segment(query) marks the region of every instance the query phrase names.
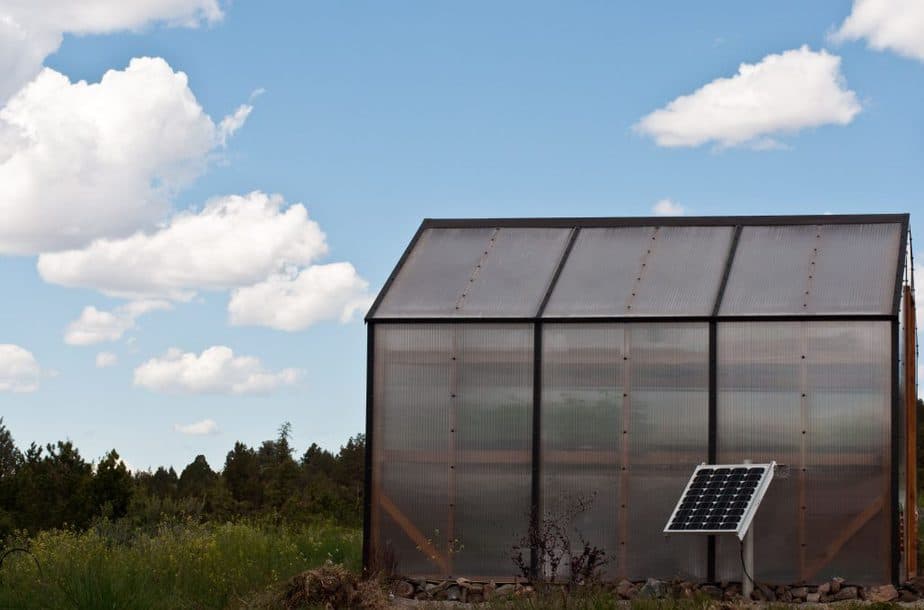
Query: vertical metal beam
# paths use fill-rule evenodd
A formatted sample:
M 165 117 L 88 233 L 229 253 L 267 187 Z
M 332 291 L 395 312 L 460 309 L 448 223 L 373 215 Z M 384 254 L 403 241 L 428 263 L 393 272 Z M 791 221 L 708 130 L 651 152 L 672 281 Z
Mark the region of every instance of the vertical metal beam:
M 902 577 L 909 578 L 917 576 L 917 534 L 918 530 L 917 505 L 917 456 L 916 437 L 917 427 L 916 390 L 916 352 L 915 348 L 916 334 L 915 305 L 914 294 L 910 285 L 904 285 L 903 308 L 904 318 L 903 323 L 904 339 L 904 377 L 905 443 L 906 451 L 905 462 L 906 478 L 905 521 L 906 574 Z
M 363 570 L 367 573 L 371 570 L 374 560 L 374 546 L 371 535 L 378 535 L 378 532 L 373 532 L 372 524 L 373 454 L 373 449 L 374 375 L 374 348 L 375 330 L 373 322 L 368 322 L 367 327 L 366 391 L 366 416 L 365 435 L 363 515 Z
M 577 237 L 580 229 L 572 228 L 565 246 L 558 261 L 549 283 L 536 311 L 533 321 L 534 336 L 533 341 L 533 399 L 532 422 L 532 451 L 530 528 L 530 532 L 538 532 L 542 515 L 542 487 L 541 483 L 542 471 L 541 465 L 542 461 L 542 420 L 541 413 L 542 401 L 543 333 L 542 316 Z M 541 568 L 537 546 L 532 545 L 530 551 L 530 571 L 533 578 L 538 577 Z
M 532 452 L 531 491 L 530 532 L 538 532 L 542 515 L 541 462 L 542 458 L 541 451 L 542 427 L 541 413 L 542 387 L 542 324 L 538 319 L 534 322 L 533 357 L 533 399 L 532 422 Z M 532 545 L 530 551 L 530 570 L 533 578 L 538 577 L 541 569 L 539 552 L 536 546 Z
M 807 580 L 807 543 L 806 520 L 808 508 L 806 487 L 807 475 L 808 436 L 811 431 L 808 430 L 809 416 L 809 392 L 808 381 L 809 341 L 806 335 L 810 328 L 806 322 L 798 323 L 798 330 L 800 338 L 800 365 L 799 369 L 800 421 L 798 480 L 798 492 L 797 535 L 799 559 L 799 579 L 803 582 Z
M 899 324 L 897 319 L 892 321 L 891 326 L 891 399 L 890 496 L 891 532 L 891 562 L 890 571 L 892 584 L 898 585 L 901 579 L 900 571 L 901 553 L 901 526 L 900 522 L 898 460 L 900 459 L 900 428 L 899 421 L 902 416 L 900 394 L 900 387 L 898 355 L 899 343 Z
M 707 416 L 708 436 L 708 449 L 707 462 L 711 464 L 717 463 L 717 350 L 717 324 L 714 320 L 709 323 L 708 346 L 708 412 Z M 707 582 L 716 582 L 716 539 L 715 535 L 708 535 L 707 540 Z
M 718 364 L 718 331 L 716 318 L 719 313 L 739 242 L 742 226 L 739 224 L 734 227 L 720 282 L 714 301 L 709 324 L 708 349 L 708 412 L 707 416 L 708 436 L 708 462 L 713 464 L 717 462 L 718 446 L 717 426 L 718 422 L 718 390 L 717 386 Z M 716 582 L 717 550 L 717 538 L 711 534 L 707 539 L 707 582 Z

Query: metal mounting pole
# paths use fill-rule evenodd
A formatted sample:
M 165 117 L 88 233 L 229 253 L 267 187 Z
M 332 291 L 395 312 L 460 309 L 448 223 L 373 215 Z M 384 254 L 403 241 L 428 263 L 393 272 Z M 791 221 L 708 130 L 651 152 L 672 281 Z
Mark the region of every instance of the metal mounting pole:
M 753 547 L 753 522 L 748 528 L 742 541 L 741 542 L 742 548 L 741 552 L 743 565 L 742 586 L 742 594 L 745 599 L 749 601 L 754 587 L 754 583 L 752 578 L 754 574 Z M 742 462 L 746 465 L 750 465 L 752 460 L 746 459 Z
M 753 527 L 749 527 L 742 542 L 743 567 L 742 586 L 742 594 L 745 600 L 750 600 L 754 585 L 752 578 L 754 574 L 754 552 Z

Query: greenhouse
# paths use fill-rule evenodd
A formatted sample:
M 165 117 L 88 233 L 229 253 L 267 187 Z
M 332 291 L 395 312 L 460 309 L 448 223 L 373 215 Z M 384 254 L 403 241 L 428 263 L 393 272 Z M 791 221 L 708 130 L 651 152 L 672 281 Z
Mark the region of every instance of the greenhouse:
M 677 578 L 712 582 L 741 579 L 738 541 L 731 536 L 663 535 L 664 525 L 696 465 L 778 461 L 782 474 L 774 479 L 754 520 L 756 579 L 768 583 L 818 583 L 837 575 L 858 584 L 896 582 L 916 573 L 915 387 L 913 287 L 907 273 L 909 215 L 872 215 L 424 220 L 367 315 L 367 452 L 364 562 L 367 568 L 416 577 L 508 581 L 522 575 L 513 558 L 525 551 L 531 570 L 556 578 L 526 535 L 549 519 L 567 516 L 573 546 L 586 542 L 605 551 L 607 579 Z

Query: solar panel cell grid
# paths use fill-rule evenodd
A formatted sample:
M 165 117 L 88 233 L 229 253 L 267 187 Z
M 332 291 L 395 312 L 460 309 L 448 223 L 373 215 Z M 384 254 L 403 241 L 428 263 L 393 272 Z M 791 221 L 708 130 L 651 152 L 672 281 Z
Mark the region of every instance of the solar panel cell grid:
M 747 466 L 722 466 L 712 467 L 704 465 L 698 468 L 691 479 L 673 514 L 665 531 L 695 531 L 736 532 L 742 524 L 759 486 L 767 475 L 771 465 Z

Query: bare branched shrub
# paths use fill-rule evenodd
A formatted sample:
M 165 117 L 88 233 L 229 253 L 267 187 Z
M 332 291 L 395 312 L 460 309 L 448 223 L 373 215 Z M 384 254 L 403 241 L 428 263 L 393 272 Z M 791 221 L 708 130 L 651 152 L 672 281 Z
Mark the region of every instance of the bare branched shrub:
M 559 570 L 563 563 L 567 568 L 567 582 L 569 586 L 594 582 L 599 578 L 600 571 L 609 561 L 604 550 L 590 543 L 580 532 L 576 532 L 578 544 L 572 545 L 572 534 L 575 530 L 574 524 L 577 517 L 588 510 L 596 495 L 572 497 L 557 510 L 546 511 L 540 519 L 531 519 L 527 533 L 512 548 L 511 559 L 523 578 L 540 585 L 560 579 Z M 532 563 L 532 550 L 536 551 L 537 569 L 534 574 Z

